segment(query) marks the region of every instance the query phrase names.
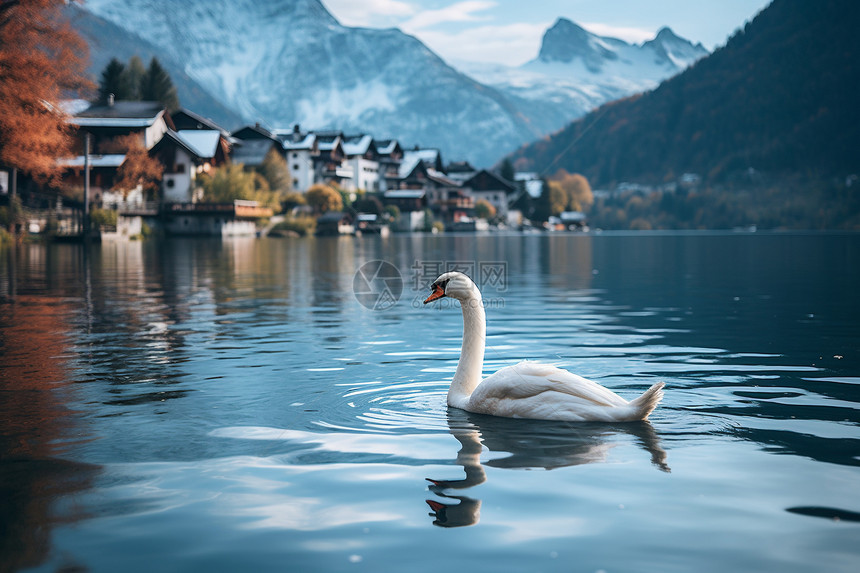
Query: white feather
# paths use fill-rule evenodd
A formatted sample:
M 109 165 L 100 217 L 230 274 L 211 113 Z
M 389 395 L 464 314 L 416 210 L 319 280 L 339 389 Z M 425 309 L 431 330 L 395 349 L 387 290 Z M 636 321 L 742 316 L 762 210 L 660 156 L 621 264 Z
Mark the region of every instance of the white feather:
M 481 381 L 481 375 L 485 345 L 486 322 L 480 292 L 471 280 L 461 273 L 453 272 L 441 275 L 434 284 L 443 285 L 445 295 L 460 300 L 464 318 L 464 333 L 460 359 L 448 395 L 448 404 L 470 412 L 516 418 L 573 421 L 600 421 L 615 422 L 645 420 L 662 398 L 663 382 L 655 384 L 639 397 L 629 402 L 600 384 L 551 365 L 529 362 L 524 362 L 503 368 Z

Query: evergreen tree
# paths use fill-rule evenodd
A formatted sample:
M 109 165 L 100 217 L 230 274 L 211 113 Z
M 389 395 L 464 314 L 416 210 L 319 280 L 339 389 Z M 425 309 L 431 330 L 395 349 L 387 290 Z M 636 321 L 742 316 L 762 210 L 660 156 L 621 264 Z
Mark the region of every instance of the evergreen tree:
M 503 161 L 500 167 L 499 175 L 506 180 L 513 182 L 515 179 L 515 171 L 513 163 L 510 158 L 506 157 Z
M 126 68 L 125 72 L 129 93 L 128 99 L 137 101 L 142 99 L 142 86 L 144 77 L 146 74 L 146 69 L 140 57 L 134 54 L 130 59 Z
M 535 199 L 534 204 L 533 219 L 536 221 L 547 221 L 552 214 L 552 210 L 550 198 L 550 186 L 548 181 L 542 179 L 541 195 Z
M 177 92 L 168 73 L 159 62 L 157 58 L 153 57 L 143 78 L 141 89 L 141 99 L 148 101 L 157 101 L 163 104 L 170 111 L 178 110 L 180 106 Z
M 99 94 L 98 103 L 103 105 L 107 104 L 110 94 L 113 94 L 116 100 L 124 100 L 130 98 L 131 93 L 126 72 L 126 66 L 116 58 L 112 58 L 102 73 L 99 86 Z

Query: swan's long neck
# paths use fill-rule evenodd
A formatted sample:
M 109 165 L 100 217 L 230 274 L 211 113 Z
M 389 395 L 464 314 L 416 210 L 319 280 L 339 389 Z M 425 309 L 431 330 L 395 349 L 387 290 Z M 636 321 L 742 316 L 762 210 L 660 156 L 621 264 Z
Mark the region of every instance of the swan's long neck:
M 469 397 L 481 381 L 486 338 L 486 322 L 485 313 L 480 293 L 475 287 L 472 296 L 461 301 L 464 323 L 463 339 L 460 358 L 447 398 L 448 404 L 455 407 L 463 408 Z

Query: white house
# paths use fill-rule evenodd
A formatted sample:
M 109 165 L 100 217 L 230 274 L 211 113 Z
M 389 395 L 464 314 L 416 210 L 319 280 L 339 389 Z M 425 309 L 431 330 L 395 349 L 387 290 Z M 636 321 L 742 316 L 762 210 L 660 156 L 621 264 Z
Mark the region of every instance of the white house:
M 315 133 L 302 133 L 298 124 L 291 130 L 274 130 L 273 133 L 282 144 L 292 180 L 292 186 L 295 191 L 305 192 L 315 181 L 314 158 L 320 154 L 317 139 Z
M 227 145 L 222 132 L 213 130 L 184 130 L 177 132 L 168 130 L 151 152 L 164 164 L 162 184 L 162 198 L 165 203 L 187 203 L 195 201 L 194 193 L 196 177 L 201 173 L 208 172 L 225 161 L 228 153 Z
M 347 182 L 347 190 L 354 191 L 358 190 L 379 191 L 379 176 L 380 166 L 376 149 L 372 136 L 368 135 L 344 137 L 343 148 L 346 162 L 352 166 L 353 178 Z

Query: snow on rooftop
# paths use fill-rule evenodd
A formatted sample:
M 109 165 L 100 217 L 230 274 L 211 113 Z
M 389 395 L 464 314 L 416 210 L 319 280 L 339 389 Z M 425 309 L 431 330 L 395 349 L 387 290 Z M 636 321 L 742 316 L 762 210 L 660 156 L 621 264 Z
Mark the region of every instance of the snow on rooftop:
M 96 168 L 119 167 L 125 160 L 125 154 L 109 154 L 105 155 L 89 155 L 89 163 L 91 167 Z M 82 155 L 76 157 L 66 158 L 62 158 L 58 160 L 58 164 L 63 167 L 76 168 L 83 168 L 85 165 L 85 157 Z
M 384 196 L 387 198 L 420 198 L 425 196 L 425 190 L 393 190 L 385 192 Z
M 418 165 L 422 161 L 420 157 L 413 156 L 408 158 L 404 157 L 400 164 L 398 171 L 398 175 L 400 178 L 404 178 L 408 176 Z
M 416 157 L 423 161 L 431 162 L 435 162 L 440 155 L 440 151 L 437 149 L 420 149 L 416 150 L 409 150 L 404 153 L 404 161 L 408 158 Z
M 394 150 L 398 142 L 394 139 L 382 142 L 384 145 L 377 144 L 377 148 L 380 154 L 387 155 L 391 154 Z
M 176 133 L 181 140 L 197 154 L 200 158 L 211 158 L 215 155 L 221 135 L 219 131 L 207 130 L 182 130 Z
M 543 190 L 543 184 L 541 180 L 537 179 L 532 179 L 525 182 L 526 189 L 530 196 L 535 197 L 539 197 Z
M 59 104 L 60 109 L 65 113 L 69 115 L 75 115 L 82 112 L 91 106 L 91 102 L 83 99 L 69 99 L 60 101 Z
M 363 135 L 363 136 L 352 138 L 344 142 L 343 146 L 345 155 L 350 156 L 361 155 L 366 153 L 373 139 L 371 135 Z
M 313 146 L 316 139 L 316 134 L 312 133 L 303 134 L 303 136 L 300 140 L 295 141 L 291 138 L 293 133 L 291 130 L 288 134 L 282 135 L 281 132 L 276 131 L 275 134 L 281 140 L 283 148 L 286 150 L 296 150 L 311 149 Z
M 75 116 L 68 119 L 68 123 L 83 127 L 148 127 L 154 123 L 157 118 L 117 118 L 95 117 L 85 117 Z

